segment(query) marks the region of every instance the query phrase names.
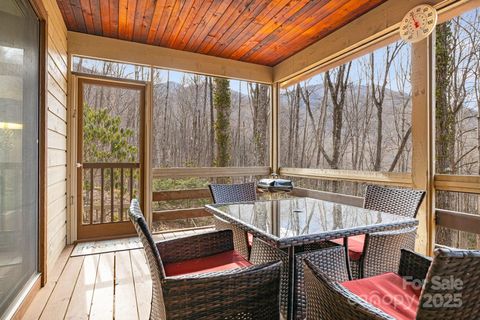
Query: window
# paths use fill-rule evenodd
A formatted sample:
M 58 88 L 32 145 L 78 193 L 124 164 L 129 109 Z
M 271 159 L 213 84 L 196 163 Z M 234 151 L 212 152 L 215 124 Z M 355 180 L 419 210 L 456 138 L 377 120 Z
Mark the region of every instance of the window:
M 474 176 L 480 173 L 479 159 L 480 137 L 479 131 L 480 85 L 480 37 L 480 9 L 474 9 L 437 26 L 436 31 L 436 108 L 435 112 L 436 120 L 436 174 L 450 175 L 448 179 L 459 187 L 464 184 L 458 175 Z M 476 215 L 480 214 L 478 194 L 444 191 L 436 191 L 436 208 Z M 437 244 L 461 248 L 476 249 L 480 248 L 479 234 L 475 234 L 442 226 L 437 228 L 436 237 Z M 455 219 L 463 219 L 458 214 Z
M 109 61 L 89 58 L 85 58 L 80 56 L 72 56 L 72 71 L 78 73 L 94 75 L 122 79 L 136 80 L 141 81 L 149 81 L 151 69 L 147 66 L 136 65 L 132 64 Z
M 478 135 L 479 123 L 480 93 L 480 35 L 480 9 L 476 9 L 437 26 L 436 33 L 436 173 L 448 174 L 479 175 L 479 157 L 480 135 Z
M 253 171 L 241 176 L 228 176 L 196 175 L 179 178 L 175 175 L 156 177 L 155 172 L 165 171 L 165 168 L 179 168 L 177 172 L 197 167 L 206 167 L 204 174 L 215 167 L 269 167 L 269 127 L 271 96 L 271 86 L 262 84 L 159 69 L 154 69 L 153 78 L 153 144 L 152 153 L 154 173 L 153 188 L 155 202 L 152 209 L 156 212 L 153 227 L 155 231 L 212 225 L 212 217 L 198 217 L 204 204 L 211 202 L 207 187 L 209 183 L 238 183 L 255 180 L 259 178 Z M 169 211 L 183 208 L 184 218 L 168 219 Z M 192 218 L 188 218 L 188 212 L 192 213 Z M 185 197 L 185 190 L 189 191 Z
M 480 195 L 476 194 L 442 191 L 436 191 L 436 207 L 442 209 L 476 215 L 480 214 L 479 208 L 480 200 Z M 436 243 L 442 245 L 458 248 L 471 249 L 480 249 L 480 234 L 476 234 L 460 230 L 456 230 L 452 228 L 437 226 L 436 231 Z
M 396 42 L 338 67 L 329 70 L 304 81 L 281 90 L 279 123 L 280 129 L 280 159 L 282 167 L 361 170 L 366 171 L 407 172 L 411 170 L 411 92 L 410 69 L 410 46 L 402 42 Z
M 270 106 L 270 85 L 205 76 L 168 70 L 154 69 L 153 142 L 153 166 L 157 168 L 166 167 L 234 167 L 269 166 L 269 128 Z

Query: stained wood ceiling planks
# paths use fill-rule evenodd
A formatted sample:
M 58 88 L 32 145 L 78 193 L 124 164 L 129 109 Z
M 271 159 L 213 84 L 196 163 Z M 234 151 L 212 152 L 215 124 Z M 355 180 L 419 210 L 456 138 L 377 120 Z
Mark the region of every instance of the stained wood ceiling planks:
M 271 66 L 275 65 L 374 8 L 387 0 L 198 0 L 57 0 L 66 24 L 69 30 L 84 33 L 132 41 L 226 58 Z

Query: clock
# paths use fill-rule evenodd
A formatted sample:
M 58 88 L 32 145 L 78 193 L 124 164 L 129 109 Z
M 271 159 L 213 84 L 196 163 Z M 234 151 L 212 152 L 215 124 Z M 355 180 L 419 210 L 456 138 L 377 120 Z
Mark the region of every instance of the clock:
M 429 5 L 419 5 L 410 10 L 405 16 L 402 21 L 400 25 L 400 34 L 401 38 L 407 42 L 414 43 L 418 42 L 426 38 L 431 34 L 435 27 L 437 22 L 437 12 L 435 8 Z

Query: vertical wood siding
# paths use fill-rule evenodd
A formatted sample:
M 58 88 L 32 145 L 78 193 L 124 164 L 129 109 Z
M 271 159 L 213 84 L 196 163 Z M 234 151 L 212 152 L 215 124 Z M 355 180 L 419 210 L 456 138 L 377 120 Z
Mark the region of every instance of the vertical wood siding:
M 67 30 L 59 8 L 55 0 L 42 0 L 48 14 L 48 36 L 47 40 L 48 52 L 48 63 L 47 67 L 48 77 L 47 108 L 47 122 L 48 126 L 47 141 L 48 148 L 47 155 L 48 159 L 47 184 L 47 258 L 48 273 L 55 263 L 66 244 L 67 198 L 66 194 L 67 182 L 67 158 L 66 154 L 67 146 L 67 64 Z

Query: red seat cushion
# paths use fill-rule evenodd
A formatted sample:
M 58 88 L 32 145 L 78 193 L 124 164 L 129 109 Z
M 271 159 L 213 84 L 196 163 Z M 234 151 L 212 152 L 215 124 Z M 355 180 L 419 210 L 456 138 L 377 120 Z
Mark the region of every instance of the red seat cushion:
M 251 266 L 252 264 L 235 251 L 233 250 L 205 257 L 182 261 L 180 262 L 171 263 L 164 265 L 164 268 L 167 276 L 172 276 L 203 273 L 227 270 Z
M 347 289 L 379 309 L 399 320 L 415 319 L 420 296 L 421 288 L 415 288 L 398 275 L 394 273 L 388 273 L 377 276 L 345 282 L 341 284 Z
M 348 244 L 349 256 L 350 260 L 354 260 L 355 261 L 359 260 L 363 252 L 364 245 L 365 239 L 365 235 L 358 235 L 356 236 L 348 237 Z M 343 239 L 335 239 L 331 241 L 333 242 L 342 245 L 343 245 Z
M 253 245 L 253 238 L 254 238 L 253 234 L 249 233 L 247 233 L 248 245 L 248 246 L 250 249 Z

